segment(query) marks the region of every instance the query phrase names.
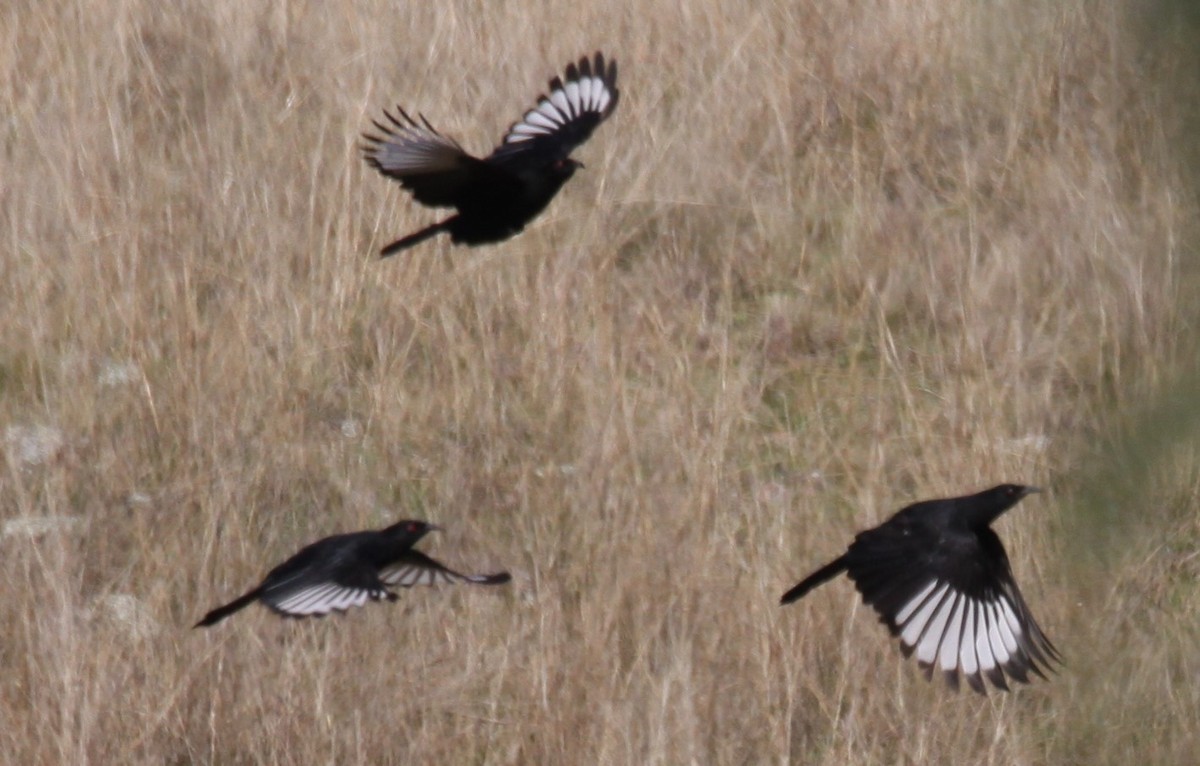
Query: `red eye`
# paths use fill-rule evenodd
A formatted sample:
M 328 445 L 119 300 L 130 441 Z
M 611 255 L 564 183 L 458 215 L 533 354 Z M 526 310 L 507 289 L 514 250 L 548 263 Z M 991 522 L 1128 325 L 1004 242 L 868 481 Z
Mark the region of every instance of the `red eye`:
M 413 532 L 417 532 L 420 526 L 418 522 L 410 522 L 408 526 L 408 531 Z

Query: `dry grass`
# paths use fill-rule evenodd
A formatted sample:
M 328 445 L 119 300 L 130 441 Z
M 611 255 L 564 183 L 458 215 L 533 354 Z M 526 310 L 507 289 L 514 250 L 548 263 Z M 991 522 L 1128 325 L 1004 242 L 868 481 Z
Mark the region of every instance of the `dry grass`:
M 1153 408 L 1183 359 L 1193 204 L 1170 140 L 1183 119 L 1155 74 L 1185 71 L 1168 40 L 1148 59 L 1121 10 L 1085 0 L 741 2 L 537 3 L 188 3 L 13 1 L 0 8 L 0 428 L 3 438 L 0 561 L 0 760 L 6 763 L 350 763 L 543 764 L 1192 763 L 1200 745 L 1199 457 L 1192 428 L 1167 442 L 1153 423 L 1185 422 L 1191 406 Z M 1000 524 L 1030 602 L 1069 663 L 1053 681 L 982 699 L 925 683 L 842 581 L 785 610 L 778 594 L 864 528 L 913 498 L 973 490 L 1002 479 L 1048 484 L 1056 491 L 1026 502 Z M 558 66 L 597 47 L 621 60 L 623 105 L 579 155 L 588 166 L 524 236 L 492 248 L 450 251 L 442 242 L 380 264 L 377 246 L 432 219 L 358 160 L 354 142 L 370 116 L 398 100 L 483 152 Z M 512 587 L 407 592 L 400 603 L 321 622 L 283 622 L 256 608 L 207 633 L 187 626 L 309 539 L 412 515 L 449 527 L 426 547 L 453 565 L 512 568 Z M 1127 474 L 1120 444 L 1132 432 L 1151 445 Z M 11 522 L 46 516 L 32 533 Z

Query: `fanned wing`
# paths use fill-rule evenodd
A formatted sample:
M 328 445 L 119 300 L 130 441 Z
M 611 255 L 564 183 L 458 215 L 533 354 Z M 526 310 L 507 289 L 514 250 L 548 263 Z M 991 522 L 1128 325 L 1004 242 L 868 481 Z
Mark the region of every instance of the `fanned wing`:
M 379 572 L 379 579 L 388 586 L 412 587 L 419 585 L 453 584 L 460 582 L 491 585 L 506 583 L 512 578 L 507 572 L 492 574 L 465 574 L 452 570 L 431 558 L 417 551 L 411 550 L 404 554 L 402 558 L 381 568 Z
M 548 164 L 568 157 L 573 150 L 588 139 L 596 127 L 614 111 L 619 99 L 616 61 L 606 62 L 603 55 L 597 51 L 592 60 L 585 57 L 567 67 L 564 78 L 556 77 L 549 82 L 549 93 L 540 97 L 536 106 L 510 127 L 501 144 L 488 159 L 503 164 L 509 162 L 524 162 L 526 157 L 535 156 Z
M 958 674 L 962 673 L 973 690 L 984 692 L 983 676 L 998 688 L 1008 689 L 1005 676 L 1026 684 L 1030 671 L 1044 678 L 1051 660 L 1058 661 L 1058 654 L 1033 620 L 1015 587 L 997 592 L 993 598 L 974 598 L 945 583 L 934 580 L 917 592 L 893 619 L 885 620 L 899 639 L 906 656 L 915 654 L 918 662 L 929 676 L 936 669 L 941 670 L 951 685 L 957 685 Z
M 438 132 L 419 114 L 420 123 L 397 105 L 395 114 L 385 111 L 386 124 L 377 120 L 372 121 L 380 135 L 364 133 L 361 148 L 365 161 L 382 174 L 395 179 L 422 204 L 434 207 L 455 207 L 481 175 L 493 173 L 484 162 L 466 153 L 458 143 Z
M 370 600 L 394 599 L 394 595 L 382 588 L 372 588 L 368 589 L 343 587 L 331 582 L 315 584 L 297 591 L 263 599 L 264 603 L 275 611 L 286 616 L 293 617 L 324 616 L 333 611 L 344 611 L 352 607 L 362 606 Z
M 372 600 L 394 600 L 395 596 L 389 592 L 370 566 L 366 564 L 350 549 L 329 544 L 331 538 L 305 549 L 271 573 L 264 584 L 261 599 L 264 604 L 281 615 L 292 617 L 324 616 L 333 611 L 342 611 L 363 605 Z
M 999 539 L 990 529 L 981 533 L 974 549 L 952 546 L 939 555 L 930 555 L 920 536 L 897 527 L 883 527 L 860 535 L 851 549 L 849 573 L 863 597 L 900 641 L 904 656 L 914 655 L 927 676 L 940 669 L 950 685 L 957 688 L 960 673 L 975 692 L 985 693 L 984 677 L 998 688 L 1009 689 L 1005 677 L 1027 684 L 1030 671 L 1044 678 L 1052 662 L 1061 662 L 1058 653 L 1037 624 L 1018 590 Z

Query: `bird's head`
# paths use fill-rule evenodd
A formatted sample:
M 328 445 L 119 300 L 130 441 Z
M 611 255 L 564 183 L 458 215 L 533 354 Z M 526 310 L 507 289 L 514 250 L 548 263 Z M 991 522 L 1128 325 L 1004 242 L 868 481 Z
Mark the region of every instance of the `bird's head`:
M 1022 499 L 1030 494 L 1041 492 L 1039 488 L 1025 485 L 1011 484 L 1002 484 L 982 492 L 977 496 L 980 502 L 976 506 L 979 516 L 978 521 L 986 525 L 1014 506 Z
M 1006 484 L 1001 486 L 1005 495 L 1010 498 L 1015 502 L 1030 494 L 1042 492 L 1041 488 L 1025 485 Z
M 406 541 L 409 545 L 414 544 L 428 533 L 442 529 L 436 525 L 421 520 L 404 520 L 390 526 L 383 531 L 394 538 Z
M 577 169 L 585 167 L 582 163 L 569 157 L 555 160 L 550 166 L 551 173 L 558 179 L 564 182 L 572 177 Z

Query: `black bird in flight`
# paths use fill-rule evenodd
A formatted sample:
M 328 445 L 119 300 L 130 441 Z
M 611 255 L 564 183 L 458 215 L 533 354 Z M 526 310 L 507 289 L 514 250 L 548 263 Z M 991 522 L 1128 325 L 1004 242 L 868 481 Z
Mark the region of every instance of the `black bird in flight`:
M 846 571 L 867 604 L 871 605 L 899 642 L 906 657 L 914 653 L 928 678 L 935 668 L 942 670 L 950 686 L 957 688 L 959 671 L 974 691 L 985 694 L 983 675 L 997 688 L 1009 689 L 1004 676 L 1028 684 L 1030 671 L 1043 678 L 1052 661 L 1061 662 L 1059 654 L 1036 623 L 1015 582 L 1004 546 L 989 525 L 1028 494 L 1041 491 L 1033 487 L 1005 483 L 972 496 L 922 501 L 904 508 L 878 527 L 859 533 L 845 554 L 811 574 L 781 597 L 783 605 L 797 600 L 821 584 Z
M 482 160 L 469 154 L 455 141 L 439 133 L 420 113 L 416 121 L 399 105 L 395 114 L 384 111 L 388 124 L 372 120 L 381 135 L 365 133 L 362 148 L 365 161 L 381 173 L 395 179 L 423 206 L 457 208 L 455 215 L 395 241 L 380 251 L 383 258 L 419 243 L 441 232 L 447 232 L 454 243 L 477 245 L 501 241 L 521 232 L 526 224 L 541 212 L 582 164 L 570 158 L 570 153 L 589 138 L 596 127 L 614 111 L 619 98 L 616 61 L 607 62 L 598 51 L 590 61 L 586 56 L 566 67 L 565 80 L 556 76 L 549 84 L 549 95 L 540 96 L 537 105 L 511 126 L 500 145 Z
M 363 531 L 327 537 L 310 544 L 270 571 L 259 585 L 233 601 L 210 611 L 193 628 L 211 626 L 257 600 L 284 617 L 324 616 L 334 610 L 342 611 L 365 604 L 369 600 L 397 600 L 389 586 L 405 587 L 460 582 L 494 585 L 508 582 L 511 578 L 507 572 L 485 575 L 460 573 L 411 548 L 425 535 L 441 528 L 422 521 L 406 520 L 377 531 Z

